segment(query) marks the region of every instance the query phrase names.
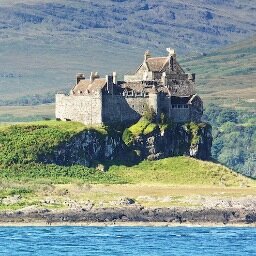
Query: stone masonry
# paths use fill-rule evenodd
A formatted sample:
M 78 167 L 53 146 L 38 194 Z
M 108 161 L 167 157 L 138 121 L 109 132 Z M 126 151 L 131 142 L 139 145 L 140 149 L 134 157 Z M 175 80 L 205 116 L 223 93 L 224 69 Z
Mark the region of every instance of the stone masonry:
M 67 121 L 76 121 L 84 123 L 86 125 L 95 125 L 134 122 L 138 121 L 148 108 L 153 108 L 158 118 L 162 112 L 171 120 L 175 122 L 187 122 L 191 121 L 200 122 L 203 111 L 203 103 L 199 96 L 195 92 L 195 74 L 186 74 L 179 64 L 176 59 L 176 54 L 173 49 L 167 48 L 168 56 L 164 57 L 151 57 L 150 53 L 146 51 L 143 62 L 133 74 L 125 75 L 123 81 L 117 81 L 115 71 L 112 75 L 108 75 L 103 79 L 96 73 L 91 73 L 90 77 L 86 79 L 84 74 L 78 74 L 76 78 L 76 83 L 68 95 L 60 94 L 56 94 L 56 119 Z

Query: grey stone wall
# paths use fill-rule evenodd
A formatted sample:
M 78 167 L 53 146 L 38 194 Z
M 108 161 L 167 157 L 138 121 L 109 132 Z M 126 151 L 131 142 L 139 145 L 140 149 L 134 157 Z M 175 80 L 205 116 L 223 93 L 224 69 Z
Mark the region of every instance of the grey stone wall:
M 172 104 L 171 99 L 166 97 L 165 98 L 161 98 L 160 105 L 160 112 L 164 112 L 170 120 L 177 122 L 186 122 L 191 120 L 191 106 L 187 105 L 180 105 Z
M 140 97 L 125 97 L 117 95 L 103 95 L 103 122 L 110 123 L 122 122 L 137 121 L 143 114 L 147 104 L 148 104 L 148 98 Z
M 81 122 L 87 125 L 98 124 L 102 124 L 102 94 L 103 93 L 99 92 L 94 94 L 82 96 L 77 96 L 71 95 L 67 96 L 63 94 L 56 94 L 56 107 L 55 112 L 56 118 L 65 121 L 76 121 Z
M 178 83 L 180 84 L 174 84 L 170 86 L 170 90 L 173 96 L 189 96 L 195 94 L 194 84 L 192 83 L 190 83 L 186 81 L 185 80 L 182 84 Z
M 179 105 L 173 104 L 170 98 L 159 96 L 159 94 L 149 94 L 149 97 L 134 96 L 130 97 L 125 97 L 118 95 L 103 94 L 101 92 L 83 96 L 76 96 L 72 95 L 68 96 L 61 94 L 56 94 L 56 118 L 65 121 L 76 121 L 84 123 L 86 125 L 95 125 L 104 123 L 108 124 L 109 123 L 137 122 L 144 113 L 148 106 L 154 109 L 158 117 L 163 111 L 171 121 L 177 122 L 200 121 L 202 113 L 202 111 L 197 105 L 201 103 L 194 100 L 193 104 Z

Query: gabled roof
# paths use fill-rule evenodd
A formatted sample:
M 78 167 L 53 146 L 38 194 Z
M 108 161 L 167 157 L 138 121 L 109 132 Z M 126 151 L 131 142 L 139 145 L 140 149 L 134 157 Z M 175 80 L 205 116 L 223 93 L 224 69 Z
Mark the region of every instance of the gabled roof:
M 167 57 L 156 57 L 152 58 L 148 58 L 146 61 L 146 63 L 148 67 L 149 71 L 158 72 L 160 72 L 165 66 L 169 61 L 169 58 Z
M 89 80 L 82 80 L 76 85 L 75 86 L 72 91 L 74 95 L 81 95 L 85 93 L 89 93 L 94 91 L 101 90 L 103 89 L 107 82 L 106 83 L 106 79 L 102 78 L 96 78 L 98 79 L 94 79 L 92 82 Z
M 155 89 L 151 87 L 145 87 L 145 83 L 144 85 L 143 82 L 139 81 L 141 82 L 127 82 L 121 85 L 122 88 L 128 91 L 131 90 L 133 90 L 135 92 L 155 92 Z

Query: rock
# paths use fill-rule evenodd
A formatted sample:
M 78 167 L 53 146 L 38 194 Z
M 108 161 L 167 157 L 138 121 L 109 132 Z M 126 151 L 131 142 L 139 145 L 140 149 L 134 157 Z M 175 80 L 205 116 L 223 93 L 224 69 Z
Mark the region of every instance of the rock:
M 207 125 L 203 125 L 197 124 L 194 126 L 198 129 L 192 132 L 185 125 L 179 124 L 175 124 L 174 126 L 164 131 L 159 130 L 161 129 L 156 129 L 149 134 L 145 135 L 143 134 L 136 137 L 133 142 L 130 148 L 141 152 L 140 156 L 141 160 L 145 159 L 152 160 L 157 160 L 163 158 L 172 156 L 185 155 L 205 160 L 209 159 L 211 155 L 212 136 L 211 131 L 211 127 Z M 198 137 L 196 139 L 192 137 Z
M 131 144 L 132 145 L 127 146 L 122 139 L 122 135 L 116 132 L 109 135 L 103 135 L 96 131 L 84 131 L 74 136 L 66 142 L 58 146 L 51 152 L 45 155 L 41 154 L 38 158 L 40 162 L 47 163 L 54 163 L 60 165 L 69 165 L 78 164 L 90 167 L 95 167 L 96 163 L 99 163 L 96 168 L 97 169 L 104 172 L 105 168 L 102 163 L 110 160 L 117 159 L 133 161 L 144 160 L 144 159 L 153 160 L 161 159 L 167 157 L 185 155 L 205 160 L 209 159 L 211 155 L 211 146 L 212 142 L 211 127 L 205 124 L 194 124 L 195 130 L 191 131 L 186 125 L 180 124 L 173 124 L 173 126 L 165 130 L 161 130 L 159 127 L 148 134 L 142 134 L 136 137 Z
M 51 152 L 47 154 L 43 154 L 38 157 L 39 161 L 43 163 L 54 163 L 60 165 L 69 165 L 78 164 L 90 167 L 94 167 L 97 162 L 102 162 L 107 160 L 111 160 L 116 157 L 122 155 L 126 155 L 122 152 L 126 152 L 127 148 L 119 134 L 114 135 L 110 136 L 101 134 L 96 131 L 84 131 L 74 136 L 69 140 L 63 144 L 59 145 Z M 105 171 L 105 168 L 102 164 L 98 164 L 97 168 L 101 171 Z
M 135 200 L 127 197 L 123 197 L 121 198 L 117 201 L 113 201 L 112 204 L 115 205 L 119 205 L 126 206 L 135 204 Z
M 22 198 L 20 195 L 12 195 L 14 196 L 9 196 L 3 199 L 2 200 L 2 204 L 7 205 L 11 205 L 16 204 L 20 202 Z
M 105 172 L 105 166 L 103 164 L 99 164 L 96 166 L 96 170 L 98 170 L 102 172 Z
M 34 205 L 32 206 L 28 206 L 18 210 L 16 212 L 24 214 L 31 214 L 46 213 L 51 211 L 48 209 L 41 209 Z

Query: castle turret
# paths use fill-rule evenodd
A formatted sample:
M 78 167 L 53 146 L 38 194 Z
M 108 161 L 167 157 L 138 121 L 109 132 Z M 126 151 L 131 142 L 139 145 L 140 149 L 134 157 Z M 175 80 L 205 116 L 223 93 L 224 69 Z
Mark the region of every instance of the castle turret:
M 148 101 L 149 103 L 149 107 L 153 109 L 157 117 L 159 116 L 159 108 L 158 110 L 159 103 L 158 105 L 159 101 L 158 103 L 159 99 L 159 95 L 154 85 L 152 89 L 153 90 L 149 93 L 149 97 Z

